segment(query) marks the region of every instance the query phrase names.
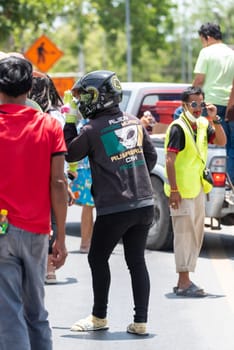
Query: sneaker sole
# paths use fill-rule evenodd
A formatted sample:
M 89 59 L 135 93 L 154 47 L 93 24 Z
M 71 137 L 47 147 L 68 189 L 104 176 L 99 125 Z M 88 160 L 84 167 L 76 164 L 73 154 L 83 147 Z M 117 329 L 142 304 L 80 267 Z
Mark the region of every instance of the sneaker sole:
M 57 284 L 57 280 L 52 281 L 54 280 L 47 280 L 46 279 L 45 284 L 49 284 L 47 285 L 52 284 Z
M 76 327 L 71 327 L 70 331 L 77 332 L 82 332 L 97 331 L 107 330 L 110 328 L 107 326 L 104 327 L 102 327 L 96 328 L 98 327 L 93 328 L 89 327 L 91 328 L 82 327 L 82 330 L 81 328 L 80 326 L 77 330 Z
M 139 333 L 135 331 L 131 330 L 128 326 L 127 331 L 127 333 L 139 336 L 147 336 L 150 334 L 147 332 L 143 333 Z

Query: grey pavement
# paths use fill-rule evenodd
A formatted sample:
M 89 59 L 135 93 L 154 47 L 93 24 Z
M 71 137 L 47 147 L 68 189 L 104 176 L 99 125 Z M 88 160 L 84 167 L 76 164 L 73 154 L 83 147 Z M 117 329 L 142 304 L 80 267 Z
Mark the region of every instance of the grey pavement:
M 112 273 L 112 278 L 109 299 L 108 317 L 109 331 L 84 332 L 84 333 L 71 332 L 69 327 L 77 320 L 87 316 L 91 313 L 92 301 L 91 276 L 87 260 L 87 254 L 79 254 L 80 234 L 80 212 L 79 207 L 73 206 L 68 214 L 67 236 L 66 245 L 69 253 L 65 265 L 57 271 L 58 284 L 54 285 L 46 285 L 46 305 L 49 312 L 49 318 L 53 334 L 54 350 L 73 350 L 81 348 L 90 349 L 110 349 L 119 349 L 126 346 L 126 349 L 133 348 L 142 348 L 143 343 L 145 343 L 145 337 L 137 337 L 126 332 L 127 325 L 132 322 L 133 312 L 133 306 L 129 273 L 124 262 L 122 245 L 118 244 L 111 257 L 110 262 Z M 150 335 L 147 339 L 147 346 L 143 346 L 147 349 L 153 349 L 153 341 L 156 336 L 156 329 L 152 323 L 150 330 Z
M 91 312 L 92 300 L 91 277 L 86 254 L 80 254 L 78 250 L 80 241 L 79 224 L 79 215 L 77 215 L 77 208 L 73 208 L 68 217 L 68 227 L 67 246 L 69 254 L 65 265 L 57 271 L 58 284 L 46 286 L 46 305 L 49 312 L 49 318 L 53 334 L 54 350 L 75 350 L 79 349 L 92 350 L 113 350 L 156 350 L 234 350 L 233 326 L 234 322 L 234 261 L 230 246 L 234 247 L 234 238 L 229 236 L 222 236 L 212 233 L 207 236 L 198 264 L 196 272 L 192 277 L 210 293 L 210 297 L 203 299 L 186 299 L 176 297 L 171 291 L 176 282 L 173 252 L 146 251 L 146 257 L 151 279 L 151 291 L 148 329 L 150 333 L 149 337 L 138 337 L 126 333 L 126 327 L 132 321 L 133 307 L 129 274 L 124 262 L 122 244 L 117 246 L 110 259 L 112 278 L 110 291 L 108 312 L 109 330 L 79 333 L 70 331 L 71 325 L 79 319 L 88 316 Z M 225 252 L 219 247 L 228 245 L 230 257 L 226 256 Z
M 87 260 L 87 255 L 78 253 L 79 242 L 80 238 L 68 235 L 67 240 L 67 246 L 69 253 L 65 266 L 57 271 L 58 285 L 46 285 L 46 303 L 49 313 L 49 318 L 52 329 L 54 342 L 54 350 L 71 350 L 84 347 L 86 349 L 96 349 L 98 344 L 98 349 L 111 349 L 119 349 L 122 342 L 126 343 L 132 346 L 132 342 L 138 344 L 144 342 L 144 338 L 135 337 L 126 333 L 126 327 L 132 321 L 133 309 L 129 275 L 123 260 L 123 253 L 121 243 L 115 250 L 111 258 L 111 269 L 113 270 L 110 294 L 109 317 L 109 330 L 96 332 L 82 333 L 71 332 L 70 327 L 76 320 L 88 316 L 91 311 L 92 301 L 91 278 Z M 151 325 L 151 334 L 148 338 L 146 349 L 152 349 L 152 342 L 156 334 L 156 329 Z

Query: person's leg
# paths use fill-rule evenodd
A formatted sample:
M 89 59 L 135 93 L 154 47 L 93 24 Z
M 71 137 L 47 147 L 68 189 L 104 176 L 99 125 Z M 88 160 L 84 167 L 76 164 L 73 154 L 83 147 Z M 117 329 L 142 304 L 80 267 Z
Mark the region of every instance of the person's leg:
M 229 122 L 225 121 L 226 107 L 227 106 L 224 106 L 216 105 L 217 109 L 217 113 L 221 118 L 222 122 L 221 124 L 225 132 L 227 140 L 226 145 L 227 165 L 227 172 L 233 184 L 234 180 L 234 123 L 233 121 Z
M 109 264 L 108 260 L 113 250 L 128 227 L 128 220 L 126 220 L 125 213 L 117 213 L 101 216 L 97 216 L 94 225 L 90 249 L 88 255 L 88 259 L 92 276 L 92 284 L 94 300 L 92 310 L 92 314 L 86 318 L 79 320 L 72 325 L 71 329 L 72 331 L 95 330 L 108 328 L 106 319 L 107 311 L 108 297 L 111 278 Z
M 20 245 L 20 241 L 17 230 L 10 225 L 9 224 L 8 233 L 0 236 L 0 279 L 1 283 L 0 292 L 0 349 L 4 349 L 19 350 L 17 349 L 31 350 L 31 349 L 27 326 L 24 316 L 24 309 L 21 296 L 22 292 L 23 264 L 18 255 Z
M 216 105 L 215 105 L 217 109 L 217 115 L 219 115 L 220 116 L 222 121 L 222 125 L 225 130 L 226 126 L 225 118 L 226 110 L 226 106 Z
M 23 281 L 23 292 L 22 296 L 23 298 L 25 318 L 27 323 L 31 346 L 31 349 L 36 350 L 52 350 L 52 338 L 51 331 L 48 320 L 48 313 L 45 308 L 44 299 L 45 295 L 44 286 L 44 278 L 46 270 L 46 265 L 48 250 L 48 235 L 31 233 L 24 231 L 22 233 L 22 240 L 24 244 L 22 246 L 22 258 L 24 266 Z
M 193 249 L 194 241 L 193 237 L 195 235 L 193 223 L 193 215 L 184 215 L 182 216 L 173 216 L 172 219 L 174 235 L 174 254 L 176 267 L 176 271 L 178 274 L 178 278 L 177 287 L 181 289 L 187 288 L 191 283 L 189 275 L 189 272 L 193 272 L 195 268 L 193 261 L 190 260 L 191 254 L 191 249 Z M 184 203 L 184 199 L 182 202 Z
M 88 158 L 86 158 L 79 162 L 77 174 L 77 178 L 73 180 L 72 185 L 72 191 L 77 194 L 77 198 L 75 202 L 77 205 L 82 206 L 81 219 L 81 234 L 80 253 L 88 253 L 90 247 L 90 243 L 93 229 L 93 214 L 94 202 L 91 193 L 92 178 L 90 169 L 87 164 L 88 162 Z
M 194 272 L 202 244 L 204 235 L 204 219 L 205 215 L 204 202 L 204 194 L 202 190 L 199 195 L 195 199 L 189 200 L 185 199 L 181 201 L 181 206 L 186 207 L 189 211 L 190 215 L 173 216 L 172 219 L 174 234 L 174 252 L 175 256 L 176 270 L 178 274 L 178 280 L 177 287 L 180 289 L 185 289 L 189 287 L 192 283 L 190 279 L 189 272 Z
M 48 259 L 47 262 L 47 269 L 45 279 L 45 283 L 48 284 L 53 284 L 57 283 L 56 273 L 56 269 L 52 261 L 52 247 L 54 242 L 56 238 L 57 233 L 57 229 L 55 217 L 53 210 L 51 210 L 51 222 L 52 230 L 51 234 L 49 238 Z
M 147 321 L 148 308 L 150 288 L 150 283 L 148 271 L 146 266 L 145 257 L 145 249 L 148 232 L 153 219 L 153 207 L 145 207 L 129 212 L 129 221 L 133 223 L 133 225 L 126 232 L 123 237 L 123 241 L 125 257 L 126 262 L 131 276 L 134 304 L 135 315 L 134 316 L 134 322 L 139 323 L 146 323 Z
M 107 324 L 106 317 L 107 311 L 108 297 L 111 278 L 109 264 L 108 260 L 113 250 L 122 237 L 125 242 L 125 255 L 131 274 L 134 287 L 134 297 L 136 304 L 136 319 L 146 319 L 147 315 L 149 284 L 148 273 L 146 269 L 143 252 L 145 247 L 146 234 L 145 224 L 147 227 L 147 233 L 153 217 L 153 207 L 143 214 L 139 216 L 140 210 L 144 210 L 144 208 L 118 213 L 101 216 L 97 217 L 95 222 L 88 259 L 92 275 L 92 279 L 94 299 L 92 315 L 85 319 L 78 320 L 70 329 L 74 331 L 106 329 Z M 139 239 L 136 245 L 136 252 L 131 250 L 130 242 L 136 242 L 130 229 L 137 225 L 142 229 L 142 235 Z M 133 254 L 140 253 L 139 261 L 131 256 L 131 251 Z M 144 288 L 144 295 L 138 295 L 137 288 Z M 146 334 L 145 327 L 141 328 L 141 324 L 139 324 L 140 329 L 139 334 Z M 136 270 L 140 271 L 140 282 L 137 277 Z M 136 333 L 135 328 L 127 330 L 132 333 Z M 127 238 L 123 236 L 128 231 Z M 146 286 L 140 287 L 141 282 Z M 139 227 L 135 231 L 141 232 Z
M 128 227 L 128 223 L 124 217 L 124 213 L 117 213 L 115 214 L 97 216 L 94 226 L 90 249 L 88 256 L 89 265 L 91 269 L 93 286 L 94 302 L 92 314 L 100 318 L 106 318 L 108 297 L 111 276 L 110 278 L 109 258 L 115 247 Z
M 90 246 L 93 229 L 93 206 L 84 205 L 82 208 L 81 219 L 81 235 L 80 252 L 84 253 L 88 253 Z
M 228 128 L 229 132 L 228 137 L 228 141 L 226 146 L 227 152 L 227 172 L 229 176 L 232 183 L 233 185 L 234 183 L 234 121 L 230 121 L 229 123 L 228 121 Z

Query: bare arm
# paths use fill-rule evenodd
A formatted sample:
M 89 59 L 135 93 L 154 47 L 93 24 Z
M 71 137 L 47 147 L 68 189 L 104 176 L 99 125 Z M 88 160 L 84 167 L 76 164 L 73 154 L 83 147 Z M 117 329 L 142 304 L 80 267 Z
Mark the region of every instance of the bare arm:
M 226 135 L 221 124 L 213 124 L 215 131 L 215 136 L 216 134 L 214 141 L 215 144 L 221 146 L 225 146 L 227 141 L 226 136 Z
M 176 176 L 175 167 L 176 153 L 172 152 L 167 152 L 166 157 L 166 167 L 168 179 L 170 185 L 172 189 L 177 189 Z
M 192 85 L 198 87 L 202 87 L 204 85 L 205 79 L 205 74 L 199 74 L 201 73 L 197 74 L 196 74 L 194 79 Z
M 229 99 L 226 110 L 226 114 L 225 119 L 228 120 L 228 112 L 230 111 L 232 114 L 233 112 L 232 110 L 232 113 L 230 110 L 232 106 L 233 108 L 234 104 L 234 82 L 233 80 L 232 87 L 232 88 Z
M 65 160 L 64 155 L 58 155 L 53 157 L 52 156 L 51 167 L 51 181 L 50 185 L 51 191 L 51 198 L 52 206 L 54 213 L 56 221 L 57 230 L 57 234 L 55 242 L 52 249 L 53 258 L 52 259 L 55 267 L 58 268 L 62 266 L 65 262 L 67 254 L 65 243 L 65 227 L 67 211 L 67 203 L 68 199 L 67 184 L 64 175 L 64 162 Z
M 166 169 L 169 183 L 172 191 L 171 191 L 169 199 L 169 205 L 173 206 L 174 210 L 178 208 L 181 201 L 181 197 L 179 191 L 177 187 L 176 178 L 175 163 L 176 157 L 176 153 L 174 152 L 167 152 L 166 157 Z
M 149 172 L 153 169 L 157 161 L 157 153 L 155 148 L 149 135 L 146 130 L 147 129 L 143 129 L 144 136 L 143 137 L 143 150 L 145 159 Z
M 217 113 L 217 108 L 216 106 L 211 104 L 207 104 L 208 119 L 210 123 L 215 130 L 215 138 L 213 142 L 215 144 L 221 146 L 225 146 L 227 141 L 225 132 L 221 124 L 215 124 L 215 122 L 218 118 Z

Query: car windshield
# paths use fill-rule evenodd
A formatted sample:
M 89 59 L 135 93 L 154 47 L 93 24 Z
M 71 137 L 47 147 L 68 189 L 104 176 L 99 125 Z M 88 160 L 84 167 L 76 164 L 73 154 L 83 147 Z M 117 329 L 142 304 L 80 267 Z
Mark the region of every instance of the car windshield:
M 122 100 L 119 105 L 120 109 L 123 111 L 125 111 L 127 108 L 128 103 L 131 95 L 131 91 L 123 90 L 122 95 Z

